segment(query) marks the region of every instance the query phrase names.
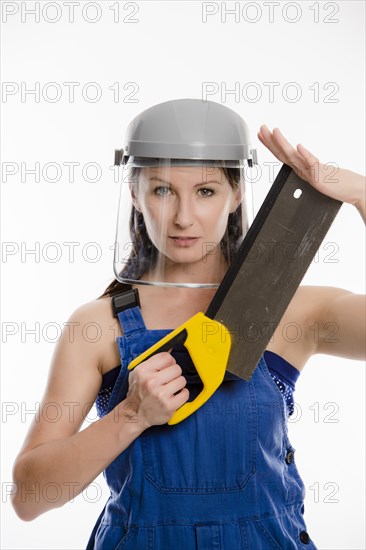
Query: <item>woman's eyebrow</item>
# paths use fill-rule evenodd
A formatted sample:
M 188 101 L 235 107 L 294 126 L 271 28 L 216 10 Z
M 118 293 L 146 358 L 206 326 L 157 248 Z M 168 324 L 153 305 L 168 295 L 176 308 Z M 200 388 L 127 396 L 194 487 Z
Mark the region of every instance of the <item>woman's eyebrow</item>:
M 213 183 L 222 184 L 222 181 L 216 180 L 207 180 L 207 181 L 205 180 L 200 183 L 196 184 L 195 187 L 201 185 L 205 185 Z
M 151 176 L 150 178 L 149 176 L 149 181 L 153 181 L 154 180 L 164 183 L 170 184 L 172 183 L 167 180 L 165 180 L 156 176 Z
M 150 178 L 149 176 L 149 181 L 156 181 L 167 184 L 171 185 L 171 182 L 167 180 L 165 180 L 159 177 L 155 176 L 151 176 Z M 194 185 L 194 187 L 205 185 L 213 183 L 222 184 L 222 182 L 218 180 L 209 180 L 207 181 L 203 181 Z

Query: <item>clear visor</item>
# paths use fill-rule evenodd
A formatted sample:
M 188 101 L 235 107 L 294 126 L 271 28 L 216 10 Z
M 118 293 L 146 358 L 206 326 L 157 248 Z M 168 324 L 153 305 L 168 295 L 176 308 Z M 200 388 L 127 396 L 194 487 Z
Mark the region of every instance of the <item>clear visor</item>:
M 244 182 L 252 180 L 245 176 L 249 168 L 245 161 L 216 161 L 164 159 L 153 159 L 130 157 L 127 163 L 120 167 L 121 184 L 114 257 L 114 270 L 117 280 L 123 283 L 182 287 L 216 288 L 224 276 L 253 219 L 253 204 L 251 186 Z

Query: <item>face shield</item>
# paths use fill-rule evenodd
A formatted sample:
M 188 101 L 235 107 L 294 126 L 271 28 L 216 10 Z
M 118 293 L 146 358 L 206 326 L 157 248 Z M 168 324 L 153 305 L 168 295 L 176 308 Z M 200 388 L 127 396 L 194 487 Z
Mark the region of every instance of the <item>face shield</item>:
M 249 133 L 245 121 L 234 111 L 216 102 L 193 99 L 177 99 L 158 104 L 145 110 L 133 119 L 126 130 L 123 149 L 116 150 L 115 165 L 119 166 L 119 177 L 121 184 L 115 245 L 114 274 L 120 283 L 184 287 L 217 287 L 221 282 L 253 219 L 253 204 L 250 183 L 250 166 L 256 162 L 256 153 L 249 144 Z
M 225 274 L 252 221 L 253 207 L 251 187 L 246 181 L 249 168 L 247 163 L 243 161 L 219 161 L 180 159 L 156 159 L 131 156 L 121 170 L 121 186 L 115 244 L 114 270 L 117 280 L 123 283 L 187 287 L 217 287 Z

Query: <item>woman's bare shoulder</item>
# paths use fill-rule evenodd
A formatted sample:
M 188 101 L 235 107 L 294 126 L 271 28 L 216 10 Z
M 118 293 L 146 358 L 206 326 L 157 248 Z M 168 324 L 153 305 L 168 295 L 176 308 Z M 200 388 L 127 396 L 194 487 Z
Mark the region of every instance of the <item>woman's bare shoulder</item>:
M 108 297 L 99 298 L 92 300 L 81 305 L 76 308 L 70 316 L 80 319 L 78 320 L 85 320 L 89 317 L 95 320 L 100 320 L 103 318 L 113 317 L 111 306 L 111 299 L 107 296 Z
M 86 347 L 93 348 L 95 356 L 99 357 L 99 369 L 102 375 L 119 364 L 119 355 L 116 343 L 116 338 L 122 335 L 121 327 L 118 321 L 113 314 L 110 297 L 102 297 L 83 304 L 73 311 L 66 325 L 68 325 L 73 332 L 74 338 L 80 342 Z

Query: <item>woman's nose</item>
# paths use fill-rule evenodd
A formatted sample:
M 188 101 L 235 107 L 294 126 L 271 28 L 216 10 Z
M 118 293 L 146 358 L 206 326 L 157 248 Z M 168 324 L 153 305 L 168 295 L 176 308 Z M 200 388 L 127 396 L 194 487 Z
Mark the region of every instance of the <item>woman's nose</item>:
M 193 225 L 193 206 L 188 198 L 179 198 L 176 203 L 176 210 L 174 214 L 173 223 L 178 226 L 182 228 L 187 228 Z

